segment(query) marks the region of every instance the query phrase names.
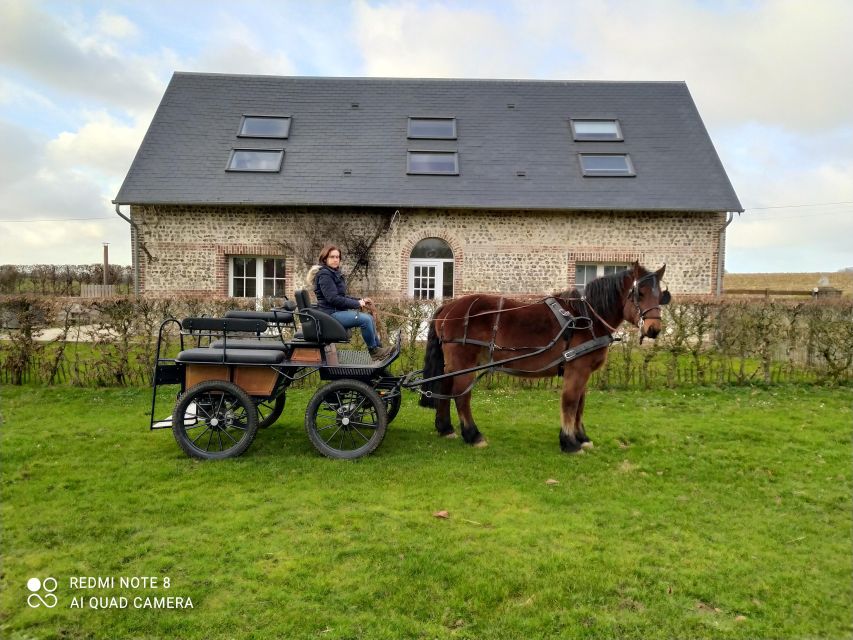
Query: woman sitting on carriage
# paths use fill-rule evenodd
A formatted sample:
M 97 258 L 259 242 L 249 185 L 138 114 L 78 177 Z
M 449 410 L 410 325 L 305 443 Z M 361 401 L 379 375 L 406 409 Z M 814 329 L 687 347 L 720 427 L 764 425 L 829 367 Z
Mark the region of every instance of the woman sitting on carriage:
M 382 347 L 378 338 L 373 317 L 365 310 L 372 302 L 370 298 L 357 299 L 347 295 L 346 283 L 340 268 L 342 257 L 340 248 L 335 245 L 329 244 L 323 247 L 318 259 L 318 264 L 309 271 L 308 283 L 313 286 L 318 305 L 318 309 L 333 316 L 346 328 L 359 327 L 363 338 L 373 360 L 384 360 L 392 351 L 392 347 Z

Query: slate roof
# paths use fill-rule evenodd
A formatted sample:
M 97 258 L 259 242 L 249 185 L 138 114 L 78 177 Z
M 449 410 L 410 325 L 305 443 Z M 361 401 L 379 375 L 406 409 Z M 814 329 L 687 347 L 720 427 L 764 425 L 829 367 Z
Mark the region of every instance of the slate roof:
M 684 82 L 613 82 L 284 77 L 189 73 L 175 73 L 115 201 L 122 204 L 168 204 L 334 205 L 498 209 L 592 209 L 621 210 L 742 211 L 741 206 Z M 241 173 L 224 171 L 233 148 L 285 148 L 281 173 Z M 578 152 L 629 152 L 637 177 L 623 178 L 582 177 Z M 459 176 L 410 175 L 406 173 L 407 150 L 459 150 Z M 276 114 L 293 116 L 288 140 L 237 138 L 242 114 Z M 569 118 L 619 119 L 624 142 L 577 142 L 572 139 Z M 455 116 L 458 140 L 407 140 L 408 117 Z

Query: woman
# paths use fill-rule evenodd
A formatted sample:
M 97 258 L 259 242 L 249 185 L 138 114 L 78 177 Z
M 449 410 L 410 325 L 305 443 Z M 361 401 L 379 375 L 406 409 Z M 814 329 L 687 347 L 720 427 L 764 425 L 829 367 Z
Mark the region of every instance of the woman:
M 309 272 L 309 283 L 313 272 L 317 269 L 313 284 L 319 310 L 326 312 L 334 317 L 346 328 L 359 327 L 363 338 L 373 360 L 384 360 L 393 350 L 389 347 L 381 347 L 376 332 L 372 315 L 365 312 L 365 308 L 371 302 L 370 298 L 357 299 L 347 295 L 345 280 L 340 270 L 341 254 L 339 247 L 330 244 L 323 248 L 318 258 L 319 265 Z

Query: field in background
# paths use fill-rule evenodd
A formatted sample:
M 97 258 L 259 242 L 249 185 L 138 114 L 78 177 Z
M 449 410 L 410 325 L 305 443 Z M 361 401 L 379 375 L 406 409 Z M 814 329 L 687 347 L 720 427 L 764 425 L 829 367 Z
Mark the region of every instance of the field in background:
M 853 295 L 853 272 L 813 272 L 811 273 L 725 273 L 723 281 L 724 292 L 733 289 L 741 289 L 785 291 L 809 291 L 816 287 L 827 286 L 841 290 L 843 296 L 849 298 Z
M 291 391 L 283 419 L 260 435 L 244 457 L 221 463 L 203 463 L 183 457 L 169 432 L 147 432 L 148 390 L 12 387 L 0 387 L 0 488 L 4 565 L 0 581 L 0 635 L 4 638 L 424 638 L 850 638 L 851 412 L 849 389 L 789 387 L 590 392 L 586 407 L 587 429 L 597 448 L 582 456 L 564 456 L 558 449 L 558 394 L 552 390 L 499 390 L 476 394 L 473 409 L 491 446 L 480 451 L 433 435 L 431 413 L 417 407 L 410 393 L 377 454 L 351 464 L 316 456 L 301 426 L 310 390 Z M 191 596 L 193 610 L 68 609 L 71 596 Z M 69 589 L 70 576 L 169 576 L 170 590 Z M 60 606 L 50 610 L 26 606 L 28 578 L 56 576 Z

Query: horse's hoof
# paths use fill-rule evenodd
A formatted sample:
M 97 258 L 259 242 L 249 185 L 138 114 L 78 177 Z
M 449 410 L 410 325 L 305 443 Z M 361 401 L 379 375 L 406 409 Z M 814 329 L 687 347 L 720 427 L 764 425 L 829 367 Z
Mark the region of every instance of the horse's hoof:
M 481 439 L 473 444 L 472 446 L 476 448 L 484 448 L 488 446 L 488 442 L 484 439 Z
M 582 450 L 595 448 L 594 447 L 594 445 L 592 441 L 586 441 L 581 444 L 581 446 Z
M 447 439 L 454 439 L 458 437 L 456 433 L 454 432 L 450 432 L 446 434 L 440 434 L 441 437 Z

